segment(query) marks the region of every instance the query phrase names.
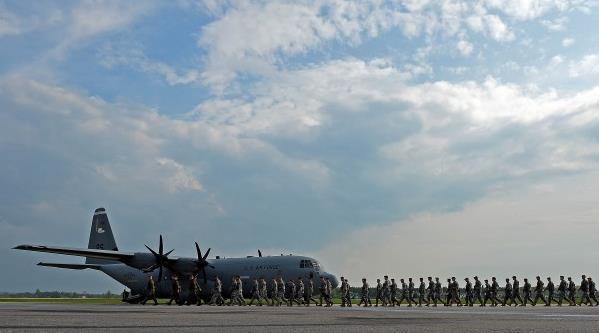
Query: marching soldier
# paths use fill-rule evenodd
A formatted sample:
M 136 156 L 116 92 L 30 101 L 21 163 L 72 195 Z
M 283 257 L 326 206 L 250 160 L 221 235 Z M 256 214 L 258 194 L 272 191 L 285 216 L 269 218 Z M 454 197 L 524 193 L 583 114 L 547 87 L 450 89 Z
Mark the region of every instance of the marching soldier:
M 146 289 L 146 294 L 143 301 L 141 302 L 142 306 L 146 304 L 147 300 L 151 299 L 154 301 L 154 305 L 158 305 L 158 302 L 156 296 L 156 285 L 155 283 L 152 275 L 149 275 L 149 277 Z
M 436 307 L 439 301 L 440 302 L 442 303 L 441 294 L 442 290 L 442 286 L 439 277 L 435 277 L 435 281 L 434 298 L 434 305 L 432 306 Z
M 485 279 L 484 282 L 485 282 L 484 289 L 484 301 L 482 304 L 482 306 L 486 306 L 487 301 L 490 299 L 493 305 L 492 291 L 492 288 L 490 284 L 489 283 L 488 279 Z
M 361 298 L 360 303 L 357 305 L 359 306 L 364 303 L 364 307 L 372 306 L 371 301 L 369 297 L 369 285 L 367 282 L 366 278 L 362 278 L 362 279 Z
M 187 305 L 195 304 L 199 307 L 202 303 L 201 292 L 202 290 L 197 281 L 197 276 L 193 274 L 190 274 L 189 279 L 189 292 L 187 301 Z
M 173 273 L 171 276 L 171 286 L 172 290 L 171 297 L 167 305 L 171 305 L 174 300 L 176 305 L 180 303 L 180 299 L 181 287 L 177 275 Z
M 281 302 L 278 297 L 278 281 L 277 279 L 273 277 L 270 287 L 271 297 L 271 302 L 272 300 L 271 306 L 280 306 L 281 304 Z M 324 280 L 322 277 L 320 278 Z
M 452 284 L 451 279 L 448 278 L 447 280 L 446 299 L 445 306 L 450 306 L 452 305 L 453 287 L 453 282 Z
M 397 283 L 396 283 L 394 278 L 391 278 L 390 293 L 390 302 L 391 306 L 396 306 L 394 305 L 398 302 L 397 297 L 397 292 L 398 288 Z
M 482 286 L 481 282 L 478 277 L 479 276 L 474 276 L 475 283 L 474 284 L 474 296 L 478 299 L 479 303 L 479 306 L 484 306 L 484 304 L 482 296 Z
M 260 286 L 258 281 L 255 277 L 252 281 L 251 298 L 249 305 L 253 305 L 253 301 L 257 301 L 258 305 L 258 306 L 262 306 L 262 302 L 260 294 Z
M 278 307 L 279 305 L 280 307 L 285 300 L 286 285 L 281 275 L 278 280 L 277 287 L 277 293 Z
M 346 284 L 345 280 L 343 276 L 341 276 L 340 279 L 341 283 L 340 287 L 341 297 L 341 306 L 344 307 L 346 306 L 346 297 L 345 299 L 346 291 Z
M 464 279 L 466 283 L 465 288 L 465 306 L 469 306 L 472 307 L 473 305 L 474 299 L 472 283 L 470 281 L 468 277 L 467 277 Z
M 510 305 L 511 307 L 512 303 L 511 301 L 513 292 L 512 288 L 512 285 L 509 278 L 506 278 L 506 284 L 504 288 L 504 297 L 503 301 L 502 306 L 506 306 L 508 300 L 510 300 Z
M 237 278 L 238 288 L 238 293 L 237 295 L 238 299 L 238 303 L 239 303 L 244 306 L 246 306 L 247 305 L 245 300 L 243 296 L 243 281 L 242 281 L 240 276 L 238 274 Z
M 326 289 L 327 291 L 327 285 L 325 280 L 323 276 L 321 276 L 320 279 L 320 284 L 319 288 L 320 294 L 320 304 L 318 304 L 318 306 L 322 306 L 323 305 L 323 301 L 324 299 L 327 303 L 328 304 L 327 298 L 327 294 Z
M 544 284 L 539 276 L 536 277 L 537 281 L 536 286 L 534 290 L 535 292 L 535 297 L 534 301 L 532 305 L 535 306 L 538 300 L 540 299 L 545 303 L 547 303 L 547 301 L 544 296 Z
M 318 305 L 318 303 L 313 297 L 314 289 L 314 285 L 313 278 L 314 277 L 310 276 L 304 297 L 304 302 L 305 306 L 309 306 L 310 302 L 314 302 L 314 304 Z
M 425 296 L 426 286 L 424 282 L 424 280 L 421 276 L 420 280 L 419 291 L 419 299 L 418 297 L 419 303 L 419 307 L 422 307 L 422 304 L 425 299 Z M 430 303 L 431 302 L 427 302 L 427 307 Z
M 346 288 L 345 293 L 344 295 L 346 300 L 346 304 L 348 307 L 352 307 L 352 304 L 350 291 L 351 291 L 349 282 L 347 278 L 345 280 Z
M 427 306 L 430 306 L 431 302 L 434 302 L 434 296 L 435 284 L 432 278 L 433 277 L 428 277 L 427 297 L 426 302 L 427 300 Z
M 587 280 L 585 275 L 582 275 L 582 279 L 581 284 L 579 289 L 581 292 L 581 299 L 578 305 L 581 306 L 584 301 L 585 305 L 592 304 L 592 303 L 589 296 L 589 284 Z
M 332 284 L 329 278 L 328 277 L 325 279 L 326 283 L 326 291 L 328 307 L 332 307 L 333 306 L 332 297 L 332 291 L 333 289 Z
M 571 277 L 568 277 L 568 282 L 569 280 L 568 287 L 569 297 L 571 302 L 570 306 L 575 306 L 576 304 L 576 286 Z
M 411 277 L 409 278 L 408 279 L 408 293 L 409 301 L 409 305 L 410 307 L 412 303 L 416 303 L 414 296 L 415 291 L 415 287 Z
M 379 301 L 380 300 L 381 300 L 383 289 L 383 287 L 379 278 L 377 278 L 376 293 L 376 303 L 375 307 L 378 307 Z
M 288 280 L 286 288 L 288 297 L 287 298 L 287 306 L 292 306 L 295 301 L 296 290 L 296 286 L 292 279 Z
M 523 301 L 520 295 L 520 292 L 519 281 L 518 281 L 516 276 L 512 276 L 513 282 L 512 300 L 512 304 L 513 304 L 517 305 L 516 300 L 517 298 L 520 302 L 520 305 L 524 304 L 523 303 Z
M 268 297 L 268 292 L 267 283 L 264 277 L 260 277 L 259 282 L 259 293 L 260 301 L 264 301 L 267 305 L 269 304 Z
M 411 307 L 412 305 L 408 295 L 408 287 L 403 278 L 400 279 L 401 285 L 401 296 L 398 302 L 398 306 L 401 306 L 401 303 L 405 300 L 409 301 L 408 302 L 408 306 Z
M 491 290 L 492 304 L 495 308 L 501 302 L 498 297 L 499 287 L 499 285 L 495 277 L 492 277 Z
M 560 276 L 560 282 L 558 286 L 558 291 L 559 295 L 558 302 L 558 306 L 562 306 L 562 303 L 564 299 L 569 303 L 571 304 L 572 303 L 566 293 L 567 293 L 567 284 L 565 280 L 564 276 Z
M 224 299 L 222 296 L 222 283 L 218 276 L 216 276 L 215 279 L 214 285 L 213 287 L 211 300 L 209 304 L 212 305 L 216 305 L 220 306 L 224 305 Z
M 523 292 L 524 300 L 522 306 L 526 306 L 528 301 L 532 302 L 531 303 L 532 305 L 533 301 L 531 297 L 531 289 L 532 287 L 527 278 L 524 278 Z
M 452 283 L 453 285 L 452 290 L 453 294 L 452 297 L 455 301 L 458 306 L 462 306 L 462 304 L 460 298 L 460 291 L 459 284 L 455 277 L 452 277 Z
M 552 301 L 554 300 L 557 301 L 554 296 L 555 288 L 554 284 L 550 277 L 547 277 L 547 285 L 545 289 L 548 293 L 546 306 L 550 306 Z
M 382 306 L 388 306 L 391 300 L 390 297 L 390 284 L 389 279 L 387 275 L 384 276 L 384 277 L 382 293 Z
M 304 285 L 303 281 L 301 277 L 298 277 L 296 285 L 296 290 L 295 301 L 298 305 L 302 305 L 303 304 L 304 294 L 305 294 Z
M 591 277 L 588 277 L 587 279 L 589 283 L 589 293 L 590 299 L 594 300 L 596 302 L 596 306 L 599 306 L 599 302 L 596 297 L 596 285 L 594 281 L 593 281 Z M 592 302 L 588 301 L 590 302 L 590 305 L 592 305 Z
M 239 291 L 239 287 L 237 281 L 236 276 L 233 276 L 232 278 L 230 290 L 230 298 L 228 303 L 226 304 L 229 306 L 233 305 L 233 302 L 235 302 L 238 300 L 238 296 L 237 295 Z

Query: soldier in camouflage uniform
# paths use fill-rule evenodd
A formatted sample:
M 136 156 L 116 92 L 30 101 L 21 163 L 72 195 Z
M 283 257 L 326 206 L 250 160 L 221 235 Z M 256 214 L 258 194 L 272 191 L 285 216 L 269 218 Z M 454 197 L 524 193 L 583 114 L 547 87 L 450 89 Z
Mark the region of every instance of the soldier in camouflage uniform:
M 212 305 L 217 305 L 221 306 L 224 305 L 224 299 L 222 296 L 222 283 L 218 276 L 216 276 L 215 279 L 214 285 L 213 287 L 211 300 L 209 304 Z
M 453 291 L 453 298 L 457 304 L 458 306 L 462 306 L 462 303 L 460 299 L 460 289 L 459 284 L 456 278 L 454 277 L 452 277 Z
M 329 278 L 327 278 L 325 279 L 326 283 L 326 288 L 328 307 L 332 307 L 333 306 L 332 297 L 332 293 L 333 287 L 331 282 Z
M 372 306 L 372 304 L 369 295 L 369 285 L 367 282 L 366 278 L 362 278 L 361 296 L 361 299 L 358 305 L 359 306 L 363 304 L 364 304 L 364 307 Z
M 581 292 L 581 299 L 578 305 L 581 306 L 584 301 L 585 305 L 592 304 L 592 303 L 589 296 L 589 285 L 585 275 L 582 275 L 582 279 L 581 284 L 579 289 Z
M 272 301 L 271 306 L 280 306 L 281 304 L 281 302 L 279 298 L 278 297 L 278 280 L 275 278 L 273 278 L 271 282 L 270 289 L 271 295 L 271 299 Z
M 186 305 L 197 304 L 195 305 L 200 306 L 202 303 L 201 292 L 202 290 L 197 280 L 197 276 L 193 274 L 190 274 L 189 279 L 189 293 Z
M 519 281 L 518 281 L 516 276 L 512 276 L 513 283 L 512 287 L 513 291 L 512 292 L 512 304 L 516 305 L 517 307 L 516 299 L 518 299 L 521 305 L 524 303 L 520 295 L 520 292 Z
M 181 288 L 178 277 L 174 272 L 171 276 L 171 284 L 172 292 L 171 297 L 167 305 L 171 305 L 174 300 L 176 304 L 180 304 L 180 300 Z
M 389 277 L 385 275 L 384 278 L 382 294 L 382 306 L 388 306 L 391 300 L 390 297 L 390 282 L 388 278 Z
M 479 306 L 484 306 L 484 303 L 482 295 L 482 286 L 481 282 L 478 277 L 479 276 L 474 276 L 474 280 L 475 280 L 473 291 L 474 289 L 474 295 L 479 302 Z
M 317 306 L 322 306 L 323 304 L 323 300 L 327 302 L 328 305 L 327 296 L 327 291 L 326 293 L 327 288 L 327 285 L 325 279 L 321 275 L 320 280 L 320 284 L 319 288 L 320 294 L 320 304 Z
M 408 279 L 408 292 L 409 302 L 409 306 L 412 306 L 412 303 L 416 303 L 415 296 L 415 287 L 411 277 L 409 278 Z
M 378 307 L 379 301 L 379 300 L 383 300 L 381 299 L 382 297 L 383 287 L 380 281 L 381 280 L 377 278 L 376 295 L 376 303 L 375 307 Z
M 571 277 L 568 277 L 568 282 L 569 280 L 568 286 L 568 290 L 570 301 L 571 301 L 570 306 L 575 306 L 576 304 L 576 286 Z
M 341 276 L 340 278 L 341 286 L 340 284 L 341 302 L 341 306 L 344 307 L 346 306 L 346 297 L 345 299 L 346 291 L 346 284 L 345 280 L 343 276 Z
M 465 279 L 464 279 L 466 283 L 465 288 L 465 306 L 468 306 L 473 307 L 474 297 L 472 285 L 472 284 L 467 276 Z
M 418 299 L 419 303 L 419 307 L 422 307 L 422 303 L 425 301 L 426 283 L 425 285 L 424 280 L 421 276 L 420 280 L 419 291 L 419 297 Z M 431 302 L 427 302 L 427 307 L 430 303 Z
M 286 286 L 285 282 L 282 277 L 283 276 L 280 276 L 277 282 L 277 294 L 278 306 L 281 306 L 284 301 L 285 303 Z
M 554 300 L 557 302 L 559 301 L 554 297 L 555 287 L 553 282 L 550 277 L 547 277 L 547 285 L 545 289 L 548 293 L 547 299 L 546 306 L 550 306 L 552 301 Z
M 251 299 L 249 305 L 253 305 L 253 301 L 257 301 L 258 305 L 258 306 L 262 306 L 262 300 L 260 294 L 260 286 L 258 281 L 255 277 L 252 281 L 251 295 Z
M 351 289 L 349 282 L 347 278 L 345 278 L 346 287 L 345 296 L 344 294 L 347 303 L 345 304 L 349 307 L 352 307 L 351 294 L 350 295 Z
M 589 293 L 590 299 L 594 300 L 596 303 L 596 305 L 594 306 L 599 306 L 599 301 L 597 300 L 596 293 L 596 285 L 594 281 L 593 281 L 591 277 L 588 277 L 587 279 L 589 283 Z M 590 305 L 592 305 L 592 302 L 590 302 Z
M 314 284 L 312 275 L 309 279 L 304 298 L 304 302 L 305 306 L 309 306 L 311 301 L 315 303 L 314 304 L 318 305 L 318 302 L 314 299 L 313 295 L 314 291 Z
M 143 300 L 140 304 L 145 305 L 147 301 L 147 300 L 151 299 L 154 301 L 154 305 L 158 305 L 158 303 L 156 297 L 156 285 L 155 283 L 152 275 L 149 275 L 149 277 L 146 289 L 146 293 Z
M 303 281 L 301 277 L 298 277 L 296 284 L 295 302 L 299 305 L 301 305 L 303 304 L 304 294 L 305 294 L 304 285 Z
M 442 286 L 439 277 L 435 277 L 435 281 L 434 300 L 434 307 L 437 307 L 438 302 L 439 302 L 443 303 L 441 298 Z
M 487 301 L 491 300 L 491 302 L 493 302 L 492 293 L 492 287 L 489 283 L 488 279 L 485 279 L 484 282 L 484 300 L 482 304 L 482 306 L 486 306 Z
M 560 276 L 560 282 L 558 286 L 558 295 L 559 293 L 558 300 L 558 306 L 562 306 L 563 300 L 565 300 L 569 303 L 571 304 L 572 303 L 568 296 L 567 295 L 567 283 L 565 280 L 564 276 Z
M 287 290 L 286 296 L 287 294 L 287 306 L 292 306 L 295 301 L 296 290 L 296 286 L 294 282 L 291 279 L 287 281 L 286 292 Z
M 501 303 L 501 302 L 498 297 L 499 289 L 499 285 L 495 277 L 492 277 L 491 288 L 492 306 L 496 307 L 497 305 Z
M 433 277 L 428 277 L 427 296 L 426 295 L 427 306 L 430 306 L 431 302 L 435 301 L 434 300 L 434 296 L 435 284 L 432 278 Z
M 509 306 L 513 305 L 511 301 L 513 292 L 512 287 L 512 285 L 509 278 L 506 278 L 506 283 L 504 289 L 504 297 L 503 299 L 502 306 L 506 306 L 506 305 L 509 299 L 510 301 L 510 302 Z
M 409 305 L 407 306 L 412 306 L 411 302 L 408 295 L 408 287 L 403 278 L 401 279 L 400 280 L 402 289 L 401 290 L 401 296 L 398 302 L 398 306 L 400 306 L 403 301 L 406 300 L 407 300 Z
M 396 295 L 397 297 L 397 292 L 398 288 L 397 283 L 396 283 L 394 278 L 391 279 L 390 292 L 390 300 L 391 306 L 395 306 L 395 305 L 398 301 Z
M 535 297 L 534 301 L 532 305 L 534 306 L 536 305 L 538 300 L 541 299 L 547 305 L 547 301 L 544 295 L 544 284 L 540 277 L 538 275 L 536 278 L 537 280 L 535 290 L 534 288 L 535 293 Z
M 524 278 L 523 293 L 524 302 L 523 302 L 522 306 L 526 306 L 528 301 L 530 301 L 532 304 L 533 302 L 533 301 L 531 297 L 531 291 L 532 287 L 527 278 Z
M 453 284 L 450 278 L 448 278 L 447 281 L 446 297 L 445 306 L 451 306 L 452 304 L 453 288 Z
M 264 301 L 267 305 L 269 304 L 268 295 L 268 289 L 266 279 L 265 281 L 264 277 L 261 277 L 259 280 L 259 293 L 260 301 Z

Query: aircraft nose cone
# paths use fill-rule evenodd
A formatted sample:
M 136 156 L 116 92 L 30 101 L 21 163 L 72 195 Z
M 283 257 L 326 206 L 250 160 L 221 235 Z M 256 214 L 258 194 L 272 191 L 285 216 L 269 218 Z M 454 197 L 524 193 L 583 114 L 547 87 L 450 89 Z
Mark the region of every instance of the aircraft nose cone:
M 333 288 L 337 288 L 339 286 L 339 282 L 337 278 L 334 275 L 330 274 L 327 273 L 328 276 Z

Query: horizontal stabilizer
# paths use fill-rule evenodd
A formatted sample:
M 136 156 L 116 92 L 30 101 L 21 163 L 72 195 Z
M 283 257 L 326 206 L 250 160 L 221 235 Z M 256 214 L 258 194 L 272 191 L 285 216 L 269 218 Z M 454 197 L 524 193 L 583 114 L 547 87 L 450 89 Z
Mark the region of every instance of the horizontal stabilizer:
M 53 263 L 47 263 L 41 262 L 36 265 L 40 266 L 51 267 L 67 269 L 79 270 L 88 269 L 93 269 L 97 270 L 101 267 L 99 265 L 87 264 L 75 264 Z
M 133 253 L 126 252 L 105 250 L 87 249 L 74 248 L 60 247 L 55 247 L 39 245 L 21 245 L 14 247 L 14 249 L 30 251 L 51 253 L 67 255 L 78 256 L 93 258 L 113 260 L 117 260 L 118 261 L 134 257 Z

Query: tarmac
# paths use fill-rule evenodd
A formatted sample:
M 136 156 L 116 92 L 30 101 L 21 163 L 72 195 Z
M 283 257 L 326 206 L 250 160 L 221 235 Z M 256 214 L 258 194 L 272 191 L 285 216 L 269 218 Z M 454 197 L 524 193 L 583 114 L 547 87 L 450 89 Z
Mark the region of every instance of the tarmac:
M 365 308 L 361 307 L 344 308 L 337 306 L 330 308 L 312 307 L 217 307 L 205 306 L 97 305 L 22 303 L 2 303 L 0 307 L 0 332 L 200 332 L 206 331 L 215 332 L 309 332 L 313 331 L 340 332 L 599 332 L 599 307 L 497 307 L 469 307 L 408 308 L 404 306 L 388 308 L 376 307 Z

